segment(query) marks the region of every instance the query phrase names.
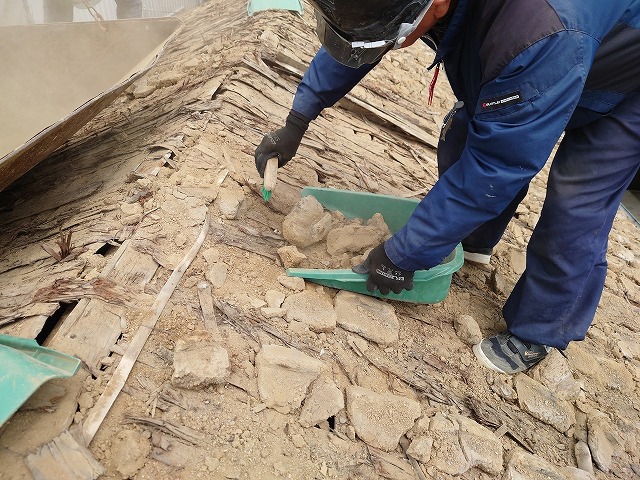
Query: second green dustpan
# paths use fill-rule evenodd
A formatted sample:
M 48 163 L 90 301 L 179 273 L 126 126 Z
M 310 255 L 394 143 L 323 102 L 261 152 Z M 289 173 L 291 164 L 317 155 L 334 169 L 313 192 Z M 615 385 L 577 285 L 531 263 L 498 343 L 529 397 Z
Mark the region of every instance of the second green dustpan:
M 4 335 L 0 335 L 0 425 L 7 421 L 10 417 L 42 384 L 54 378 L 63 378 L 73 376 L 77 371 L 81 361 L 76 358 L 51 349 L 39 346 L 35 340 L 21 338 Z
M 430 269 L 417 271 L 414 276 L 414 288 L 410 291 L 403 291 L 399 294 L 390 293 L 383 296 L 378 290 L 373 294 L 366 289 L 366 275 L 358 274 L 349 269 L 306 269 L 292 268 L 287 270 L 288 276 L 301 277 L 318 284 L 338 289 L 347 290 L 367 295 L 415 303 L 436 303 L 442 301 L 448 294 L 453 274 L 463 266 L 463 248 L 459 243 L 454 250 L 442 263 Z M 370 219 L 376 212 L 381 214 L 392 233 L 402 228 L 420 201 L 385 195 L 324 188 L 307 187 L 302 190 L 301 196 L 311 195 L 328 210 L 340 212 L 348 218 Z
M 303 6 L 301 0 L 249 0 L 247 9 L 249 17 L 255 13 L 264 10 L 288 10 L 303 14 Z

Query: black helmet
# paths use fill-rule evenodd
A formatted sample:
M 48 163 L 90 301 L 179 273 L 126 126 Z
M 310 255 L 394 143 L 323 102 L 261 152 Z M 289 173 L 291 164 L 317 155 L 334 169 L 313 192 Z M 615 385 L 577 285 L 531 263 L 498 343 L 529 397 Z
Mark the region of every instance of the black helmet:
M 366 2 L 359 0 L 309 0 L 316 11 L 318 36 L 326 50 L 339 62 L 351 67 L 358 67 L 366 63 L 373 63 L 380 59 L 388 50 L 399 47 L 408 35 L 413 32 L 434 0 L 382 0 L 378 2 Z

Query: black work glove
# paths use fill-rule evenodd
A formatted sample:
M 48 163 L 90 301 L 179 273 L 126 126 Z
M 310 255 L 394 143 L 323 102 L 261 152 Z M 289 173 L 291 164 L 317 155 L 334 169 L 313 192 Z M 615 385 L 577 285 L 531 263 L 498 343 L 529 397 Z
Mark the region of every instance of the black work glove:
M 392 263 L 386 253 L 384 247 L 384 242 L 371 251 L 366 259 L 363 263 L 352 268 L 353 271 L 360 274 L 368 274 L 366 285 L 368 291 L 374 293 L 377 287 L 382 295 L 387 295 L 391 290 L 398 295 L 403 290 L 412 290 L 414 285 L 413 282 L 414 272 L 401 269 Z
M 309 125 L 311 120 L 301 114 L 291 110 L 286 120 L 284 127 L 275 131 L 266 134 L 257 148 L 255 152 L 255 161 L 256 167 L 261 177 L 263 177 L 267 161 L 271 158 L 278 157 L 278 168 L 283 167 L 295 154 Z

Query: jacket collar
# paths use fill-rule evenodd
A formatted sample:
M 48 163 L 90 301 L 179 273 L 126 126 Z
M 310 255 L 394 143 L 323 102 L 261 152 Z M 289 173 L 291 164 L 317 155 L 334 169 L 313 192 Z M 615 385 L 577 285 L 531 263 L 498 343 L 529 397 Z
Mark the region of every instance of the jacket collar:
M 453 10 L 442 20 L 439 27 L 441 28 L 444 22 L 444 34 L 440 33 L 436 27 L 428 32 L 423 39 L 427 44 L 437 52 L 433 62 L 428 68 L 430 70 L 441 62 L 443 58 L 452 46 L 464 20 L 469 0 L 452 0 L 458 4 L 453 6 Z

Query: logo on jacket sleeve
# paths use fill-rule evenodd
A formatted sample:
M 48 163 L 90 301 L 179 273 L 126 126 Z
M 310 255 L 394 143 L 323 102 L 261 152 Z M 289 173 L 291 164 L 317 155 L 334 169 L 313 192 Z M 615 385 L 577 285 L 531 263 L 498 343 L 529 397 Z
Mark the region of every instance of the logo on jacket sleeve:
M 483 111 L 491 110 L 501 108 L 510 105 L 520 103 L 523 101 L 520 91 L 515 91 L 500 96 L 484 100 L 481 101 L 481 107 Z

